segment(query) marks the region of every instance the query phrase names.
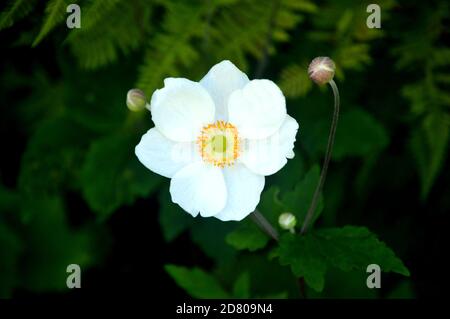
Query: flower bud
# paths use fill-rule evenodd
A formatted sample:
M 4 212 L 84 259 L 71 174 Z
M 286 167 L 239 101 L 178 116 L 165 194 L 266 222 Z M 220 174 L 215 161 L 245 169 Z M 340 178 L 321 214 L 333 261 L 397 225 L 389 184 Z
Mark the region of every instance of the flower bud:
M 288 212 L 284 213 L 282 213 L 279 217 L 278 222 L 281 228 L 287 230 L 293 231 L 293 230 L 295 227 L 297 222 L 296 218 L 292 213 Z
M 132 89 L 128 91 L 127 96 L 126 102 L 127 106 L 130 110 L 135 112 L 143 110 L 146 107 L 147 103 L 145 94 L 142 90 L 136 89 Z
M 308 68 L 308 74 L 311 80 L 320 85 L 326 84 L 332 80 L 334 76 L 335 72 L 335 63 L 328 57 L 317 57 L 313 59 Z

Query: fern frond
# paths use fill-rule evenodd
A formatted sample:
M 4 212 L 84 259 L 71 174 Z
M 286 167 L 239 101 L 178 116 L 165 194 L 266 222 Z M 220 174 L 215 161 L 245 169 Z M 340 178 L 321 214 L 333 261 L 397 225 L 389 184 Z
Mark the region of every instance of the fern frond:
M 207 3 L 199 6 L 189 6 L 181 3 L 174 3 L 168 7 L 162 27 L 162 32 L 157 33 L 155 37 L 150 41 L 151 45 L 146 51 L 144 64 L 140 68 L 140 73 L 137 86 L 149 94 L 159 87 L 163 78 L 168 75 L 173 76 L 178 75 L 180 66 L 186 67 L 192 65 L 199 57 L 199 50 L 191 41 L 203 38 L 206 24 L 208 23 L 205 17 L 210 9 Z
M 86 30 L 90 29 L 98 24 L 99 21 L 106 20 L 104 19 L 107 15 L 111 19 L 110 12 L 115 8 L 118 3 L 123 0 L 90 0 L 89 4 L 84 6 L 83 21 L 83 29 Z M 116 20 L 109 20 L 114 22 L 115 24 Z
M 45 11 L 45 17 L 44 22 L 39 33 L 31 46 L 33 47 L 37 46 L 43 39 L 55 26 L 63 21 L 66 14 L 66 9 L 68 5 L 73 1 L 70 0 L 50 0 L 47 4 Z
M 0 15 L 0 30 L 10 27 L 17 21 L 27 16 L 33 9 L 36 3 L 36 0 L 10 0 Z
M 91 21 L 93 27 L 89 28 L 84 28 L 84 21 L 82 28 L 71 31 L 66 41 L 70 46 L 71 51 L 77 59 L 80 66 L 86 69 L 95 69 L 116 61 L 121 53 L 126 54 L 139 47 L 144 41 L 146 28 L 142 29 L 141 23 L 145 21 L 149 21 L 152 8 L 151 6 L 139 7 L 131 6 L 124 2 L 116 2 L 105 15 L 96 17 L 95 23 Z M 139 10 L 139 21 L 136 20 L 136 11 Z
M 282 71 L 280 77 L 279 83 L 280 87 L 286 96 L 293 98 L 303 96 L 308 93 L 312 86 L 312 82 L 309 78 L 307 72 L 307 67 L 295 64 L 289 66 Z

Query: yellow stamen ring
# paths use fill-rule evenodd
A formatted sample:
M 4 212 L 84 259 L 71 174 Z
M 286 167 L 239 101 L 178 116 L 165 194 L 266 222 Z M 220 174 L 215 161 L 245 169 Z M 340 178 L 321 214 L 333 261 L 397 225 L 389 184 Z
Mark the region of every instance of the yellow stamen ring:
M 198 138 L 197 143 L 199 147 L 202 158 L 206 162 L 222 168 L 226 166 L 232 166 L 239 155 L 239 151 L 240 143 L 236 127 L 229 123 L 222 121 L 216 121 L 218 122 L 204 126 L 199 137 Z

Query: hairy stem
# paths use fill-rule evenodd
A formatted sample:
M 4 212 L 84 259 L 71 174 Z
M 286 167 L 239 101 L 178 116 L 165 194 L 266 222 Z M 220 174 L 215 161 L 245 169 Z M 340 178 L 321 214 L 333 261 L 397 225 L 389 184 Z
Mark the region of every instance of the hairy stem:
M 322 169 L 318 184 L 316 188 L 309 208 L 302 227 L 301 230 L 301 234 L 304 234 L 307 230 L 313 216 L 318 203 L 319 196 L 322 191 L 325 181 L 329 164 L 331 158 L 333 145 L 334 145 L 335 136 L 339 114 L 339 108 L 340 100 L 339 91 L 333 79 L 329 83 L 332 89 L 334 96 L 334 111 L 327 146 Z
M 255 210 L 250 216 L 255 223 L 268 235 L 277 241 L 279 240 L 279 236 L 278 232 L 267 220 L 258 210 Z

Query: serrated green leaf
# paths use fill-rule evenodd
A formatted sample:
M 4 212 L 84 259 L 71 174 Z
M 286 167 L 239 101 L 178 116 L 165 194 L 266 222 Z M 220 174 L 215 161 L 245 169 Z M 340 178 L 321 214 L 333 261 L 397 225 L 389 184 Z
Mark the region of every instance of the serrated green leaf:
M 281 237 L 279 247 L 276 252 L 282 265 L 290 265 L 291 269 L 295 276 L 300 277 L 304 277 L 306 282 L 310 287 L 319 292 L 323 290 L 325 281 L 325 276 L 327 268 L 332 266 L 347 271 L 352 271 L 365 272 L 368 265 L 373 264 L 378 264 L 383 272 L 395 272 L 409 277 L 409 272 L 400 259 L 396 257 L 392 250 L 374 236 L 367 228 L 362 227 L 346 226 L 342 228 L 336 228 L 324 229 L 314 232 L 308 233 L 304 236 L 288 234 Z
M 229 294 L 225 291 L 217 280 L 209 274 L 198 268 L 188 268 L 175 265 L 166 265 L 165 269 L 176 282 L 181 287 L 190 295 L 195 298 L 208 298 L 215 299 L 230 298 Z
M 365 227 L 346 226 L 342 228 L 333 228 L 320 230 L 315 233 L 316 240 L 319 242 L 321 253 L 328 258 L 329 263 L 345 271 L 356 270 L 365 271 L 368 264 L 378 264 L 383 272 L 395 272 L 409 277 L 409 272 L 402 262 L 386 244 L 377 239 L 378 238 Z
M 111 213 L 124 204 L 131 205 L 137 198 L 148 196 L 152 191 L 156 190 L 161 181 L 159 177 L 146 169 L 137 159 L 134 153 L 134 149 L 137 142 L 136 136 L 122 132 L 95 141 L 91 146 L 86 156 L 81 173 L 81 184 L 84 197 L 93 211 L 97 213 L 100 219 L 105 219 L 109 217 Z
M 296 277 L 304 277 L 307 284 L 316 291 L 322 291 L 325 283 L 325 275 L 327 267 L 326 261 L 320 252 L 318 244 L 313 236 L 309 234 L 302 236 L 296 236 L 289 234 L 287 234 L 281 238 L 278 252 L 281 265 L 290 265 L 292 271 Z

